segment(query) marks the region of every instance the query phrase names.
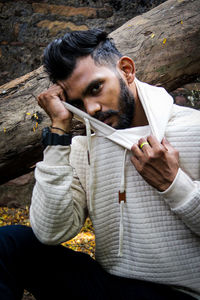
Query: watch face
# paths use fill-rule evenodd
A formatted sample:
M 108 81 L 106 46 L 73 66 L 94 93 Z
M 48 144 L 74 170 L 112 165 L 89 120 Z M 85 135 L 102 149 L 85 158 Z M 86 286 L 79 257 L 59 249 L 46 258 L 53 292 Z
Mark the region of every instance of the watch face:
M 51 145 L 48 143 L 49 141 L 48 135 L 51 133 L 49 127 L 45 127 L 44 129 L 43 127 L 42 134 L 42 144 L 46 147 L 47 145 Z
M 50 128 L 49 127 L 45 127 L 44 129 L 43 127 L 42 133 L 42 137 L 46 137 L 47 133 L 51 133 Z

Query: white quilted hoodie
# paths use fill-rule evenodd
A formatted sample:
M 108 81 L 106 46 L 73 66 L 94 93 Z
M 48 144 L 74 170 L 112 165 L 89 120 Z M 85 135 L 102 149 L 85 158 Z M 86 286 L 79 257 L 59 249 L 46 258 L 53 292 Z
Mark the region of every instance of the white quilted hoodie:
M 31 225 L 37 237 L 43 242 L 49 244 L 58 244 L 71 238 L 78 233 L 83 224 L 88 212 L 95 228 L 96 246 L 96 258 L 105 270 L 113 274 L 130 278 L 134 278 L 166 284 L 195 293 L 196 297 L 200 297 L 200 150 L 200 111 L 174 105 L 172 99 L 163 88 L 154 87 L 136 80 L 135 81 L 139 97 L 145 111 L 149 124 L 148 126 L 130 128 L 123 130 L 116 130 L 68 104 L 67 108 L 73 112 L 77 118 L 85 121 L 87 129 L 87 137 L 75 137 L 71 146 L 50 146 L 45 149 L 43 161 L 38 163 L 35 171 L 36 183 L 34 188 L 30 213 Z M 174 182 L 165 192 L 161 193 L 147 184 L 134 168 L 130 161 L 130 148 L 139 138 L 154 134 L 160 142 L 164 135 L 180 153 L 180 168 Z M 118 200 L 119 190 L 122 195 L 126 190 L 126 202 Z M 90 130 L 90 124 L 95 133 L 91 137 Z

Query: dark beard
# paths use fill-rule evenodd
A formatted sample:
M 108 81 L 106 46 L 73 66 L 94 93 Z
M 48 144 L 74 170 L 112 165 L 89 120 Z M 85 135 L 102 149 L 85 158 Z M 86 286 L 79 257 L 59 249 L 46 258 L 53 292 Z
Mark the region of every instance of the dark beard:
M 118 129 L 123 129 L 130 128 L 133 120 L 134 114 L 135 101 L 133 95 L 126 85 L 123 79 L 119 77 L 120 89 L 120 93 L 118 101 L 119 103 L 119 110 L 117 111 L 113 110 L 109 110 L 105 112 L 101 112 L 101 111 L 95 113 L 94 117 L 99 120 L 102 121 L 106 120 L 109 117 L 113 116 L 117 116 L 118 118 L 118 122 L 116 126 L 113 128 Z
M 134 114 L 135 102 L 134 97 L 132 93 L 126 85 L 122 78 L 119 79 L 120 84 L 120 88 L 119 105 L 119 120 L 117 126 L 115 126 L 115 129 L 123 129 L 130 128 L 133 121 Z

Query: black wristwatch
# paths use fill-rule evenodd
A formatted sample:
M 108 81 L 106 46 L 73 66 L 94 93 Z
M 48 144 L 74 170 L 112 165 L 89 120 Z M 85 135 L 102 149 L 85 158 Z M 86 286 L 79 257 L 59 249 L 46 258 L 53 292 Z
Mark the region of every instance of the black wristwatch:
M 45 147 L 49 145 L 61 145 L 66 146 L 71 144 L 72 136 L 71 134 L 66 134 L 60 135 L 56 133 L 52 133 L 49 127 L 45 127 L 42 131 L 42 142 Z

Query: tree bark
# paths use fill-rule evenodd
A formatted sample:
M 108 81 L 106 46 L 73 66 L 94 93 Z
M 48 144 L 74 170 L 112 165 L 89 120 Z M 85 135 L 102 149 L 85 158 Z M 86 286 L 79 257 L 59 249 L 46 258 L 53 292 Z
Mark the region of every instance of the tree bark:
M 111 36 L 114 40 L 118 49 L 124 54 L 131 57 L 135 61 L 137 78 L 143 81 L 155 85 L 165 87 L 169 92 L 184 84 L 192 81 L 200 75 L 200 20 L 199 16 L 200 12 L 200 1 L 196 0 L 191 1 L 183 0 L 169 0 L 146 13 L 136 17 L 126 23 L 112 33 Z
M 200 73 L 200 4 L 200 0 L 170 0 L 142 15 L 134 18 L 110 34 L 122 54 L 130 56 L 135 61 L 137 78 L 151 84 L 164 86 L 169 92 L 187 82 L 193 81 Z M 42 158 L 41 133 L 43 127 L 48 126 L 49 120 L 47 116 L 37 104 L 36 98 L 39 93 L 49 87 L 50 83 L 42 67 L 24 76 L 10 82 L 0 87 L 0 184 L 30 171 L 34 164 Z

